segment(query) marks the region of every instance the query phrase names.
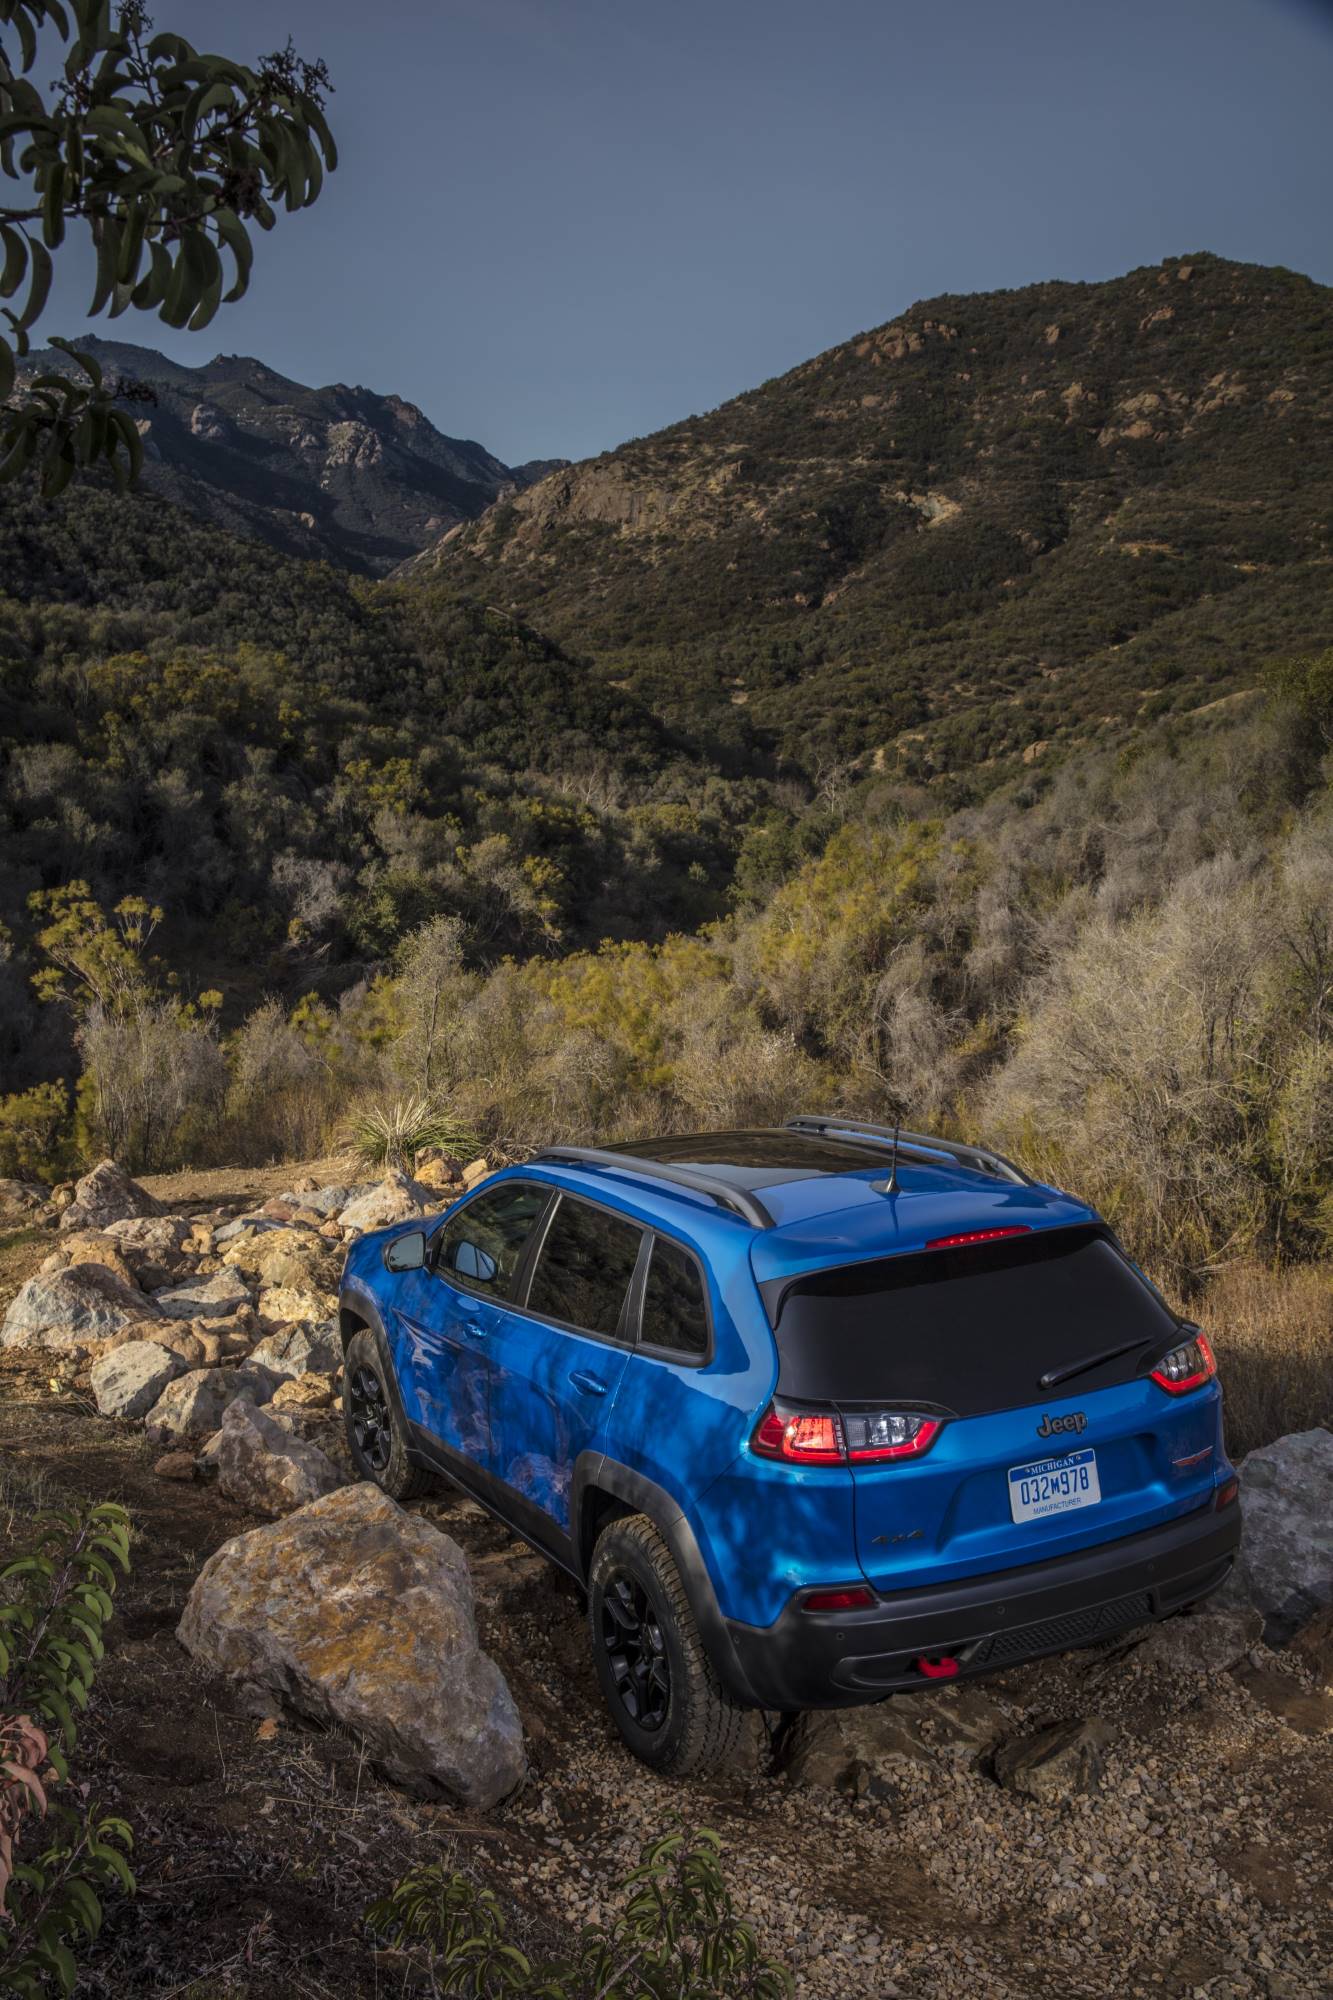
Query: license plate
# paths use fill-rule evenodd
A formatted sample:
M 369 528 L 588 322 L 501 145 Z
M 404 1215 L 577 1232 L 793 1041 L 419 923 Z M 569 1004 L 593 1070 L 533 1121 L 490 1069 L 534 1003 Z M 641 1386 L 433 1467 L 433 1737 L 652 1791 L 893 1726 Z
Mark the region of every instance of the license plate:
M 1041 1460 L 1008 1470 L 1009 1493 L 1012 1519 L 1017 1523 L 1036 1520 L 1097 1504 L 1101 1498 L 1095 1451 L 1089 1447 L 1061 1456 Z

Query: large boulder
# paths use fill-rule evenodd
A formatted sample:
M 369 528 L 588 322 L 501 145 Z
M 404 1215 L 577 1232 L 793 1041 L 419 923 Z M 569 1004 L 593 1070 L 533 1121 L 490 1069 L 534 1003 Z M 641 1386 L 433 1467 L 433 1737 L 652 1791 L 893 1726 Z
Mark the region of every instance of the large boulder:
M 407 1514 L 374 1486 L 361 1482 L 224 1544 L 207 1562 L 192 1589 L 177 1632 L 183 1644 L 205 1666 L 325 1724 L 338 1723 L 362 1736 L 372 1757 L 390 1778 L 414 1791 L 481 1808 L 491 1807 L 520 1784 L 525 1768 L 519 1714 L 498 1667 L 478 1646 L 468 1565 L 456 1544 L 421 1518 Z
M 206 1437 L 217 1431 L 229 1404 L 241 1398 L 260 1405 L 270 1400 L 277 1381 L 268 1371 L 246 1363 L 234 1368 L 205 1367 L 187 1372 L 169 1383 L 146 1417 L 146 1429 L 156 1442 L 173 1443 L 182 1437 Z
M 430 1206 L 433 1198 L 430 1190 L 401 1172 L 392 1170 L 382 1182 L 357 1196 L 341 1209 L 337 1218 L 343 1227 L 364 1233 L 424 1214 Z
M 206 1277 L 197 1277 L 153 1294 L 154 1300 L 160 1311 L 172 1318 L 213 1320 L 228 1317 L 251 1303 L 251 1291 L 234 1271 L 218 1271 Z
M 869 1707 L 810 1712 L 799 1716 L 784 1741 L 781 1762 L 792 1782 L 852 1793 L 875 1793 L 890 1784 L 895 1770 L 909 1764 L 974 1763 L 999 1741 L 1007 1726 L 1004 1713 L 984 1690 L 966 1686 L 930 1693 L 902 1695 Z
M 35 1346 L 59 1350 L 90 1345 L 154 1315 L 153 1302 L 101 1264 L 87 1263 L 48 1273 L 40 1272 L 26 1283 L 14 1298 L 0 1328 L 0 1347 Z
M 143 1417 L 153 1408 L 170 1382 L 186 1372 L 187 1364 L 182 1357 L 151 1341 L 132 1341 L 94 1360 L 90 1372 L 90 1384 L 99 1413 L 104 1416 L 131 1419 Z
M 65 1230 L 81 1228 L 103 1230 L 112 1222 L 132 1217 L 157 1215 L 161 1212 L 160 1205 L 113 1160 L 106 1158 L 75 1184 L 73 1200 L 60 1215 L 60 1229 Z
M 1236 1569 L 1212 1604 L 1257 1608 L 1264 1617 L 1264 1636 L 1270 1644 L 1282 1644 L 1333 1600 L 1333 1432 L 1316 1429 L 1286 1436 L 1248 1454 L 1240 1466 L 1243 1536 Z
M 251 1359 L 283 1379 L 292 1379 L 310 1373 L 331 1375 L 341 1367 L 343 1357 L 341 1340 L 336 1321 L 328 1319 L 319 1321 L 290 1325 L 264 1339 L 252 1350 Z
M 337 1489 L 346 1483 L 342 1473 L 317 1446 L 302 1439 L 293 1427 L 243 1399 L 230 1403 L 224 1412 L 215 1461 L 219 1491 L 237 1504 L 270 1516 L 285 1515 Z

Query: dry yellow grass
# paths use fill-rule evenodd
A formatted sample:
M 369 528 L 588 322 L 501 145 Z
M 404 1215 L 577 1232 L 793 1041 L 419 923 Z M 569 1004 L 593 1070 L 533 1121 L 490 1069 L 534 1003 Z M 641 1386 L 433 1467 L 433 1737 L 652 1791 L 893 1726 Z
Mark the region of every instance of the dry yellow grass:
M 1275 1270 L 1255 1263 L 1233 1267 L 1214 1279 L 1193 1313 L 1214 1345 L 1225 1394 L 1225 1424 L 1228 1449 L 1233 1459 L 1286 1433 L 1333 1425 L 1333 1265 L 1309 1265 Z

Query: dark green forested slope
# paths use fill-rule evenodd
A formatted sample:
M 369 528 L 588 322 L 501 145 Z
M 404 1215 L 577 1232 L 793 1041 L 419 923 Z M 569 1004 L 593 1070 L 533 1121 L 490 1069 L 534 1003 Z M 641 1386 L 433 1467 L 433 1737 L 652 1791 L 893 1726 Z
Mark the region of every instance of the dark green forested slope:
M 550 477 L 455 533 L 411 566 L 513 608 L 672 717 L 810 757 L 875 755 L 909 771 L 952 769 L 1120 718 L 1195 706 L 1250 681 L 1263 658 L 1321 643 L 1333 608 L 1333 293 L 1298 274 L 1198 255 L 1101 284 L 1052 284 L 930 301 L 712 412 Z
M 443 585 L 406 595 L 233 538 L 160 501 L 82 490 L 50 505 L 16 489 L 0 489 L 0 948 L 10 958 L 9 1026 L 28 1047 L 33 894 L 78 878 L 107 909 L 126 894 L 143 895 L 165 912 L 156 943 L 192 986 L 222 987 L 231 1010 L 266 991 L 338 990 L 390 956 L 403 934 L 432 914 L 457 914 L 481 957 L 618 936 L 652 936 L 720 910 L 741 819 L 753 808 L 754 786 L 727 782 L 630 696 L 606 685 L 513 617 L 458 599 Z

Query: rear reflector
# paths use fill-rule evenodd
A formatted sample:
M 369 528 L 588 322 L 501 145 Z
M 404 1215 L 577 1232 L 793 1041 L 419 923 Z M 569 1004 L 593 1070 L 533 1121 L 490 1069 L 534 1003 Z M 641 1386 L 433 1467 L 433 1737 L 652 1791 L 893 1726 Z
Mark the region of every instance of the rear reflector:
M 875 1602 L 873 1593 L 865 1586 L 853 1586 L 844 1588 L 817 1591 L 802 1600 L 801 1608 L 806 1611 L 823 1612 L 867 1608 Z
M 1196 1332 L 1192 1338 L 1170 1352 L 1151 1371 L 1151 1379 L 1171 1394 L 1181 1394 L 1202 1386 L 1217 1374 L 1217 1366 L 1209 1343 L 1204 1333 Z
M 1216 1489 L 1214 1504 L 1215 1510 L 1220 1510 L 1231 1504 L 1237 1497 L 1239 1490 L 1239 1480 L 1233 1476 L 1226 1480 Z
M 1016 1236 L 1020 1234 L 1032 1233 L 1029 1225 L 1012 1225 L 971 1231 L 948 1235 L 927 1241 L 925 1248 L 929 1250 L 950 1247 L 970 1246 Z

